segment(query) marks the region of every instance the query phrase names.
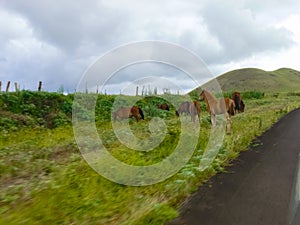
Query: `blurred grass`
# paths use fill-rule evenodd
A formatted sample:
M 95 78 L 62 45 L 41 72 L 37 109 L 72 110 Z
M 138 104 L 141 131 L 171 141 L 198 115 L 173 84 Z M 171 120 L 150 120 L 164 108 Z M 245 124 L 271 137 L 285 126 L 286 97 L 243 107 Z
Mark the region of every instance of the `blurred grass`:
M 224 167 L 231 164 L 241 151 L 246 150 L 251 144 L 255 137 L 260 135 L 281 117 L 290 111 L 300 106 L 300 96 L 282 93 L 276 96 L 267 95 L 259 99 L 250 98 L 244 100 L 246 105 L 245 112 L 232 117 L 232 134 L 225 137 L 223 144 L 214 162 L 203 172 L 199 172 L 199 164 L 203 152 L 206 147 L 210 129 L 210 119 L 206 112 L 201 113 L 201 129 L 197 147 L 191 159 L 177 174 L 162 182 L 150 186 L 138 187 L 130 187 L 114 183 L 97 174 L 83 159 L 76 145 L 71 124 L 64 125 L 51 129 L 41 126 L 37 127 L 27 126 L 12 130 L 0 129 L 0 224 L 121 224 L 126 225 L 155 224 L 162 224 L 178 215 L 178 208 L 183 200 L 200 185 L 216 173 L 224 171 Z M 106 146 L 116 158 L 137 165 L 145 165 L 157 162 L 171 154 L 175 147 L 180 129 L 173 115 L 162 115 L 168 126 L 168 134 L 163 143 L 154 151 L 149 154 L 137 152 L 124 148 L 114 136 L 111 126 L 108 121 L 99 119 L 97 126 L 100 135 L 106 142 Z M 140 123 L 131 122 L 131 129 L 141 137 L 149 136 L 148 124 L 147 120 Z

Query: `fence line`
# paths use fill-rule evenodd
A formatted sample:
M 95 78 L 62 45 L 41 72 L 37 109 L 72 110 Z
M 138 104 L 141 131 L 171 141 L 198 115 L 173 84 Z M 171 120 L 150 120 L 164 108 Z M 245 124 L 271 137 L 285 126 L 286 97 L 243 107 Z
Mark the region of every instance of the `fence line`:
M 14 82 L 15 92 L 18 92 L 20 89 L 20 85 L 16 82 Z M 8 81 L 6 87 L 5 91 L 7 94 L 10 90 L 10 87 L 11 81 Z M 40 91 L 42 91 L 42 81 L 39 81 L 38 88 L 37 90 Z M 0 92 L 2 92 L 2 81 L 0 81 Z

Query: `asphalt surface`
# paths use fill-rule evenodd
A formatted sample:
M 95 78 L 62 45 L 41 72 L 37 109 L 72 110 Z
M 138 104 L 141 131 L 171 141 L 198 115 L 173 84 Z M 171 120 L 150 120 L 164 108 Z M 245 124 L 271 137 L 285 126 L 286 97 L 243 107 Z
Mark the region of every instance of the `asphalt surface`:
M 255 142 L 260 144 L 255 147 L 251 147 L 248 151 L 242 152 L 232 166 L 227 168 L 227 172 L 218 174 L 212 178 L 209 182 L 199 188 L 196 193 L 190 196 L 181 208 L 179 217 L 174 220 L 167 223 L 169 225 L 278 225 L 300 225 L 300 170 L 298 173 L 300 146 L 300 108 L 291 112 L 282 118 L 260 137 Z

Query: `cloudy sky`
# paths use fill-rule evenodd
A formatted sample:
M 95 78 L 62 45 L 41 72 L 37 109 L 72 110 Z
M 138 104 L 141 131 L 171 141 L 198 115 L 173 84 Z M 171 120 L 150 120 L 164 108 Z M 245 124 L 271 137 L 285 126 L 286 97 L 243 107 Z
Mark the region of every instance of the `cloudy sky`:
M 56 1 L 46 0 L 42 1 L 34 0 L 0 0 L 0 81 L 2 81 L 2 91 L 8 80 L 19 83 L 21 89 L 36 89 L 39 81 L 43 81 L 43 89 L 47 91 L 56 91 L 62 86 L 65 91 L 73 92 L 76 88 L 82 77 L 91 65 L 113 49 L 128 43 L 150 40 L 164 41 L 178 45 L 191 51 L 201 58 L 213 76 L 217 76 L 230 70 L 248 67 L 255 67 L 267 70 L 275 70 L 282 67 L 289 67 L 300 71 L 300 0 L 192 0 L 187 1 L 179 0 L 166 1 L 156 0 L 149 1 L 143 0 L 114 0 L 90 1 L 80 0 L 74 1 L 68 0 Z M 108 83 L 108 92 L 119 92 L 122 88 L 141 76 L 159 75 L 181 85 L 185 89 L 192 89 L 194 84 L 173 67 L 148 62 L 143 65 L 139 64 L 119 71 Z

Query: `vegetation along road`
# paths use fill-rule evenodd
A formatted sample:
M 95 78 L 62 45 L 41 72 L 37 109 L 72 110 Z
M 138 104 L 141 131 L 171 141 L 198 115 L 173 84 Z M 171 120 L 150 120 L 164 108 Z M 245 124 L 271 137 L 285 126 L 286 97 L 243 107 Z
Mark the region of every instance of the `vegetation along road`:
M 300 224 L 299 172 L 300 160 L 300 109 L 297 109 L 284 117 L 263 135 L 256 140 L 259 145 L 250 149 L 246 152 L 242 153 L 234 165 L 228 169 L 227 173 L 218 174 L 206 184 L 199 188 L 197 192 L 193 194 L 183 207 L 180 217 L 167 224 L 172 225 L 215 225 L 219 224 L 226 225 L 292 225 Z

